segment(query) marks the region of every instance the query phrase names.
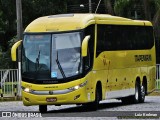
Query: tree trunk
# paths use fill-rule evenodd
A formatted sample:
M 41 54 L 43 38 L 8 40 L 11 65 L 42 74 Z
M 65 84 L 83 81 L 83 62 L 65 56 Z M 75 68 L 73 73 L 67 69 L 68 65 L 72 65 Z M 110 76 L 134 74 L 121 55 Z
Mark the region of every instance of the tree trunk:
M 155 30 L 155 36 L 159 38 L 160 38 L 160 33 L 159 35 L 160 31 L 160 26 L 159 28 L 160 22 L 160 8 L 159 8 L 156 13 L 154 17 L 152 23 L 153 21 L 153 25 Z
M 114 15 L 114 11 L 111 3 L 111 0 L 104 0 L 105 8 L 107 13 L 113 15 Z
M 144 11 L 145 15 L 145 19 L 151 21 L 151 14 L 150 7 L 149 0 L 143 0 Z
M 158 26 L 158 25 L 160 21 L 160 8 L 159 8 L 156 13 L 153 19 L 153 24 L 154 26 Z

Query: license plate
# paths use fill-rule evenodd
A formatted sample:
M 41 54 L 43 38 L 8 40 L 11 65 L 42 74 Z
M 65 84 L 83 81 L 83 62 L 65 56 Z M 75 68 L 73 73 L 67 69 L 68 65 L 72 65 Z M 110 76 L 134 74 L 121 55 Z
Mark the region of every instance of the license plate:
M 55 97 L 53 98 L 46 98 L 46 101 L 49 102 L 56 102 L 57 100 L 57 98 Z

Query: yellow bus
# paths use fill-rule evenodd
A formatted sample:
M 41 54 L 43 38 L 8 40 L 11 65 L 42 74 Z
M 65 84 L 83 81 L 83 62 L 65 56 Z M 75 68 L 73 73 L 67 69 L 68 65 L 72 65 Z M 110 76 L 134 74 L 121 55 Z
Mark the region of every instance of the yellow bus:
M 100 14 L 59 14 L 61 15 L 56 15 L 41 17 L 30 23 L 25 30 L 23 40 L 19 41 L 13 45 L 11 52 L 12 60 L 16 62 L 16 49 L 22 42 L 22 68 L 22 80 L 21 84 L 22 88 L 22 94 L 23 104 L 26 106 L 35 105 L 39 105 L 39 112 L 47 112 L 47 105 L 81 104 L 93 110 L 97 110 L 100 101 L 108 99 L 118 99 L 123 101 L 121 102 L 126 102 L 135 103 L 144 102 L 146 95 L 153 91 L 155 87 L 156 71 L 155 45 L 154 41 L 153 28 L 151 22 L 147 21 L 133 20 L 115 16 Z

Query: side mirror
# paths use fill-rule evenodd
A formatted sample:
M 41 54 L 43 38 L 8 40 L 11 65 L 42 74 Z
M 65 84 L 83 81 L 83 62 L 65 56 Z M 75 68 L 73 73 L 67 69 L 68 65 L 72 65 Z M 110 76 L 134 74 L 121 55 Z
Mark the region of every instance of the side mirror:
M 82 57 L 86 57 L 87 55 L 88 46 L 88 42 L 90 38 L 90 35 L 87 36 L 83 39 L 81 51 L 82 51 Z
M 22 40 L 17 41 L 12 47 L 11 50 L 11 57 L 12 61 L 16 61 L 17 60 L 16 57 L 17 59 L 16 55 L 17 57 L 16 52 L 17 48 L 21 45 Z

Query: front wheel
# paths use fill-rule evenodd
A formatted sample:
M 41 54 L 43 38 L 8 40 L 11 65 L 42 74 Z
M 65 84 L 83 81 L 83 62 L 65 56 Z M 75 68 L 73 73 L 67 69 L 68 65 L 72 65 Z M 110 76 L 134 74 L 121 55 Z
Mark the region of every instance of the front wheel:
M 93 107 L 92 105 L 93 110 L 97 110 L 99 105 L 100 99 L 100 91 L 97 87 L 96 89 L 95 96 L 95 101 L 92 103 Z
M 42 113 L 46 113 L 47 111 L 47 105 L 39 105 L 39 112 Z
M 84 104 L 84 107 L 88 109 L 89 110 L 96 111 L 98 108 L 100 100 L 100 91 L 97 87 L 95 93 L 95 101 L 93 102 L 89 102 L 91 103 Z

